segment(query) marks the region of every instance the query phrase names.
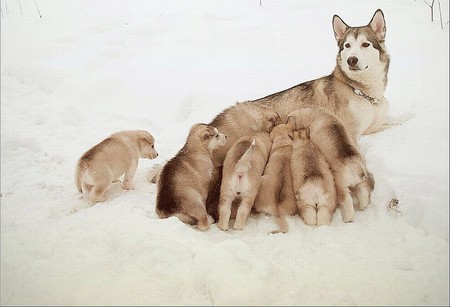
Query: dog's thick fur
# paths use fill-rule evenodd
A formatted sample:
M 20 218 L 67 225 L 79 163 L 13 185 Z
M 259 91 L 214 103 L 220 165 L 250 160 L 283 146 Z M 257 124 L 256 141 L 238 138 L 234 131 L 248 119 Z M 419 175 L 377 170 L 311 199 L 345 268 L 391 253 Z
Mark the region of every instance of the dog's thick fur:
M 354 216 L 353 200 L 349 189 L 354 188 L 355 190 L 367 188 L 365 184 L 360 184 L 367 180 L 367 174 L 365 162 L 346 130 L 337 117 L 327 111 L 316 108 L 302 108 L 291 112 L 288 116 L 288 124 L 295 130 L 305 128 L 309 129 L 310 138 L 314 144 L 325 158 L 333 171 L 336 187 L 337 199 L 342 208 L 342 215 L 345 222 L 352 221 Z M 370 199 L 359 199 L 359 203 L 360 209 L 364 209 L 369 203 Z M 367 196 L 371 193 L 367 191 Z M 357 195 L 363 195 L 362 192 Z
M 270 134 L 270 138 L 272 142 L 272 146 L 267 164 L 262 177 L 259 190 L 254 205 L 254 209 L 258 212 L 266 213 L 273 216 L 280 230 L 271 231 L 273 233 L 281 232 L 286 234 L 288 227 L 285 216 L 293 215 L 297 213 L 296 201 L 294 193 L 292 173 L 291 170 L 291 162 L 293 139 L 293 131 L 287 124 L 281 124 L 274 127 Z
M 327 225 L 331 224 L 332 216 L 336 208 L 336 194 L 334 178 L 330 167 L 325 158 L 310 139 L 310 133 L 308 127 L 295 131 L 294 137 L 294 142 L 292 152 L 292 169 L 293 185 L 299 213 L 306 225 Z
M 286 122 L 288 114 L 297 109 L 309 106 L 325 109 L 337 116 L 345 127 L 350 136 L 355 142 L 361 135 L 377 132 L 385 128 L 387 121 L 388 101 L 383 97 L 387 82 L 387 76 L 389 65 L 389 59 L 384 42 L 386 30 L 384 16 L 381 10 L 377 10 L 367 26 L 357 27 L 348 27 L 339 16 L 333 16 L 333 28 L 339 51 L 336 58 L 336 66 L 331 75 L 297 85 L 288 89 L 257 100 L 241 103 L 226 109 L 210 123 L 220 129 L 224 129 L 229 137 L 235 139 L 243 135 L 240 130 L 247 130 L 252 125 L 257 125 L 265 106 L 273 109 L 281 116 L 281 122 Z M 223 148 L 217 158 L 223 158 L 227 148 Z M 357 95 L 354 90 L 358 90 L 367 96 Z M 371 101 L 369 97 L 377 99 L 376 103 Z M 358 67 L 362 62 L 365 67 Z M 354 61 L 359 61 L 355 66 Z M 221 164 L 219 159 L 216 164 Z
M 377 10 L 370 21 L 366 26 L 350 27 L 337 15 L 333 16 L 332 26 L 338 47 L 338 52 L 336 58 L 336 65 L 331 75 L 299 84 L 288 89 L 256 100 L 239 103 L 226 109 L 215 117 L 210 124 L 227 134 L 230 140 L 226 146 L 219 148 L 214 156 L 214 163 L 217 174 L 224 161 L 227 152 L 237 139 L 252 132 L 263 130 L 268 123 L 267 118 L 268 110 L 280 117 L 280 122 L 285 123 L 289 114 L 296 109 L 311 106 L 326 110 L 337 116 L 355 145 L 361 135 L 374 133 L 382 130 L 390 126 L 387 116 L 389 105 L 384 95 L 386 87 L 390 59 L 385 46 L 386 26 L 383 11 Z M 216 181 L 212 184 L 208 199 L 209 206 L 213 210 L 218 201 L 220 182 Z M 363 201 L 362 208 L 369 202 Z M 354 193 L 364 197 L 364 193 Z M 370 188 L 370 183 L 365 185 Z M 347 217 L 348 221 L 353 217 Z
M 158 154 L 154 148 L 155 141 L 153 137 L 149 132 L 142 130 L 134 130 L 130 131 L 124 131 L 113 134 L 86 152 L 78 161 L 75 174 L 77 190 L 89 197 L 92 202 L 99 202 L 107 199 L 105 193 L 112 183 L 117 181 L 124 174 L 124 179 L 121 186 L 125 189 L 133 189 L 132 183 L 138 164 L 139 158 L 155 159 Z
M 168 161 L 163 168 L 158 181 L 158 186 L 156 202 L 156 212 L 160 218 L 166 218 L 172 216 L 176 216 L 182 221 L 187 224 L 195 226 L 200 230 L 204 231 L 208 229 L 213 221 L 207 213 L 205 204 L 214 167 L 212 160 L 212 152 L 218 147 L 226 144 L 226 136 L 219 132 L 215 127 L 204 124 L 196 124 L 190 130 L 186 143 L 182 149 L 177 153 L 175 157 Z
M 267 162 L 272 144 L 268 132 L 259 132 L 252 136 L 245 136 L 240 138 L 231 148 L 228 152 L 223 165 L 222 180 L 220 194 L 218 227 L 223 230 L 229 229 L 229 223 L 233 201 L 238 199 L 239 203 L 233 228 L 241 231 L 245 226 L 248 215 L 251 211 L 260 186 L 260 180 Z

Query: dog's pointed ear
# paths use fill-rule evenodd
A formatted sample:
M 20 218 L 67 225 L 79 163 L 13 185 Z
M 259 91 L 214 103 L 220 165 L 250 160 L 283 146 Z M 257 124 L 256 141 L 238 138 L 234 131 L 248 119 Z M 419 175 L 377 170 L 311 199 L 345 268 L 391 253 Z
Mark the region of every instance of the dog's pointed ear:
M 371 20 L 368 25 L 375 33 L 379 39 L 384 39 L 386 34 L 386 27 L 384 15 L 381 9 L 378 9 L 374 14 Z
M 269 119 L 269 121 L 272 125 L 271 129 L 279 124 L 280 124 L 281 120 L 279 114 L 278 116 L 278 112 L 277 115 L 271 116 Z
M 349 27 L 338 15 L 334 15 L 333 17 L 332 24 L 335 37 L 336 41 L 339 43 L 344 37 L 345 33 Z
M 293 142 L 294 138 L 294 133 L 295 132 L 292 131 L 288 132 L 289 139 L 290 138 Z
M 286 124 L 291 131 L 297 130 L 296 129 L 295 119 L 294 116 L 288 116 L 287 119 Z

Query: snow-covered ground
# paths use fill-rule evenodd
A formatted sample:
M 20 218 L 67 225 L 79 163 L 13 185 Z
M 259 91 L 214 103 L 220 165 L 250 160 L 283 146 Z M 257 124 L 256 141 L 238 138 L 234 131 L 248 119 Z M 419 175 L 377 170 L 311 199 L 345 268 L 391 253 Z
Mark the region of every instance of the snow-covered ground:
M 2 13 L 1 24 L 1 305 L 281 305 L 449 305 L 449 48 L 448 1 L 441 0 L 444 30 L 440 28 L 437 1 L 435 5 L 435 22 L 430 22 L 430 10 L 423 1 L 290 1 L 223 1 L 35 1 L 43 18 L 39 18 L 34 0 L 1 0 Z M 387 24 L 386 44 L 392 58 L 386 95 L 391 104 L 390 115 L 411 118 L 404 124 L 374 135 L 361 137 L 360 144 L 376 182 L 371 205 L 364 211 L 357 212 L 353 223 L 344 224 L 338 209 L 330 226 L 308 227 L 297 217 L 288 219 L 290 229 L 287 234 L 268 235 L 275 225 L 270 217 L 252 216 L 245 230 L 223 232 L 214 225 L 206 232 L 197 231 L 172 218 L 160 220 L 155 213 L 156 186 L 148 182 L 148 174 L 154 165 L 172 157 L 183 145 L 189 129 L 196 122 L 210 122 L 216 114 L 237 101 L 259 98 L 302 82 L 329 74 L 334 68 L 337 49 L 331 26 L 332 15 L 337 14 L 349 25 L 366 25 L 378 7 L 384 11 Z M 146 129 L 155 136 L 159 157 L 154 160 L 141 160 L 136 174 L 134 191 L 125 191 L 117 186 L 108 192 L 109 201 L 88 208 L 74 186 L 75 162 L 85 151 L 112 133 L 127 129 Z M 387 203 L 394 196 L 400 200 L 401 215 L 387 209 Z

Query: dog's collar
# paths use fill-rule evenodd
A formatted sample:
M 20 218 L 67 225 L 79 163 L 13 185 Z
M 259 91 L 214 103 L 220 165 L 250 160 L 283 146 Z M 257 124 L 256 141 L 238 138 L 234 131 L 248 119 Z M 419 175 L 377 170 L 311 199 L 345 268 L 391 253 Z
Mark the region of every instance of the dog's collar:
M 360 90 L 352 87 L 353 91 L 355 94 L 364 98 L 369 101 L 372 105 L 378 105 L 380 102 L 380 100 L 376 98 L 370 96 L 364 93 Z

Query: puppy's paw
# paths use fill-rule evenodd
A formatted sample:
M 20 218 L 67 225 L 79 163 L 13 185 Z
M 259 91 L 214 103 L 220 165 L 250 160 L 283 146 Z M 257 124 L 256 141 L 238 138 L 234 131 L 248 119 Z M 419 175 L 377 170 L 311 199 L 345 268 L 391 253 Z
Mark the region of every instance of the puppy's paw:
M 218 226 L 221 230 L 226 231 L 229 229 L 228 221 L 225 222 L 225 221 L 219 219 Z
M 134 190 L 135 188 L 134 184 L 126 182 L 122 183 L 122 188 L 126 190 Z

